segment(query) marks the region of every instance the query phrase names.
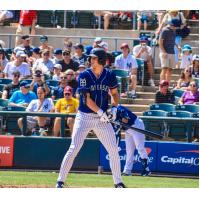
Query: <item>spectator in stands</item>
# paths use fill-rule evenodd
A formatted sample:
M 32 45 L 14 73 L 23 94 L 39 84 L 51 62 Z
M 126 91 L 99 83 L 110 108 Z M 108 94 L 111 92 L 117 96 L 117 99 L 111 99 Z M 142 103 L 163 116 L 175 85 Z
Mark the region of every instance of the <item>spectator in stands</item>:
M 79 63 L 75 61 L 73 61 L 73 59 L 71 57 L 71 52 L 68 50 L 64 50 L 63 53 L 63 60 L 59 61 L 59 65 L 60 63 L 62 67 L 62 72 L 64 72 L 68 69 L 72 69 L 73 71 L 77 71 L 78 69 Z
M 176 66 L 178 69 L 178 64 L 179 52 L 181 48 L 180 49 L 182 38 L 182 36 L 177 32 L 181 29 L 186 25 L 186 19 L 184 17 L 183 13 L 178 11 L 179 10 L 169 10 L 165 15 L 162 22 L 157 31 L 158 35 L 159 34 L 164 26 L 167 25 L 168 21 L 169 21 L 173 20 L 176 28 L 176 32 L 175 43 L 176 44 L 174 48 L 175 48 L 175 58 Z
M 164 16 L 166 12 L 165 10 L 157 10 L 156 13 L 157 18 L 158 22 L 159 27 L 160 26 L 162 22 Z
M 87 62 L 87 56 L 84 52 L 84 47 L 81 43 L 77 43 L 74 47 L 75 51 L 75 53 L 72 59 L 74 59 L 72 60 L 79 63 L 80 66 L 80 64 L 85 65 Z
M 107 53 L 108 49 L 108 43 L 107 43 L 104 41 L 103 40 L 101 37 L 96 37 L 94 40 L 93 44 L 93 48 L 103 48 Z
M 180 68 L 183 69 L 190 67 L 191 64 L 192 66 L 192 49 L 190 45 L 187 44 L 183 46 L 182 50 L 181 61 Z
M 193 55 L 192 61 L 193 59 L 192 66 L 190 67 L 190 71 L 192 75 L 192 78 L 199 78 L 199 55 L 195 55 L 197 54 Z
M 27 81 L 22 81 L 20 84 L 20 90 L 15 91 L 12 95 L 9 100 L 9 105 L 12 106 L 27 107 L 29 104 L 33 99 L 37 99 L 37 97 L 35 93 L 31 91 L 30 90 L 30 86 Z
M 71 52 L 72 50 L 72 48 L 73 44 L 71 40 L 70 42 L 70 38 L 65 38 L 64 41 L 64 50 L 67 50 Z
M 8 58 L 7 60 L 4 49 L 0 48 L 0 78 L 3 78 L 4 76 L 4 75 L 3 71 L 8 62 Z
M 37 89 L 40 87 L 44 87 L 45 89 L 46 94 L 47 96 L 50 92 L 50 89 L 46 83 L 44 79 L 44 75 L 43 75 L 41 70 L 36 70 L 33 75 L 33 79 L 30 85 L 30 90 L 34 92 L 36 95 L 37 93 Z
M 37 60 L 41 58 L 41 51 L 39 47 L 35 47 L 35 49 L 34 47 L 32 51 L 32 55 L 33 56 L 29 57 L 28 62 L 32 68 L 33 66 L 33 65 L 36 61 Z
M 37 20 L 37 11 L 35 10 L 21 10 L 20 13 L 19 23 L 17 28 L 16 33 L 18 35 L 24 35 L 22 34 L 26 35 L 27 33 L 27 35 L 32 34 L 30 35 L 35 35 L 35 28 Z M 15 46 L 19 46 L 17 45 L 21 44 L 21 40 L 20 36 L 16 36 L 16 41 Z
M 181 105 L 184 104 L 199 104 L 199 94 L 198 87 L 195 81 L 191 81 L 189 85 L 188 90 L 184 92 L 181 98 L 180 98 L 178 103 Z
M 26 110 L 28 112 L 54 112 L 54 106 L 53 102 L 51 98 L 46 98 L 46 91 L 44 87 L 38 87 L 37 89 L 37 93 L 38 99 L 35 99 L 31 101 Z M 32 131 L 32 135 L 34 136 L 38 136 L 38 135 L 42 136 L 46 136 L 47 134 L 45 128 L 45 126 L 50 124 L 50 119 L 47 117 L 31 116 L 27 116 L 27 128 Z M 19 119 L 18 120 L 18 125 L 21 130 L 22 130 L 23 126 L 23 119 L 21 118 Z M 39 130 L 38 131 L 37 126 L 39 126 Z
M 53 55 L 54 48 L 48 44 L 48 37 L 45 35 L 44 35 L 40 37 L 40 41 L 41 45 L 39 48 L 43 51 L 44 50 L 48 50 L 50 54 L 50 58 L 52 58 L 52 53 Z
M 5 20 L 9 20 L 13 18 L 14 17 L 13 12 L 12 10 L 0 10 L 0 25 L 2 25 Z
M 60 75 L 61 77 L 62 66 L 59 64 L 55 64 L 54 66 L 53 77 L 52 75 L 52 80 L 60 81 L 61 80 Z
M 111 54 L 113 53 L 110 53 L 106 52 L 106 66 L 105 64 L 104 68 L 109 68 L 107 69 L 112 68 L 112 65 L 115 61 L 115 59 L 113 55 Z
M 142 11 L 138 11 L 137 14 L 137 29 L 140 30 L 142 25 L 144 25 L 144 30 L 147 30 L 148 22 L 151 20 L 152 16 L 152 12 L 150 11 L 144 10 L 140 10 Z
M 13 71 L 12 76 L 13 74 L 13 79 L 11 80 L 13 80 L 11 84 L 5 85 L 3 91 L 2 95 L 2 99 L 9 99 L 15 91 L 19 90 L 20 88 L 20 82 L 19 80 L 20 76 L 20 72 L 18 71 Z
M 136 94 L 137 76 L 137 69 L 138 67 L 137 62 L 134 56 L 130 54 L 130 49 L 127 43 L 122 43 L 120 49 L 121 47 L 122 52 L 123 53 L 116 57 L 114 66 L 118 69 L 126 70 L 129 71 L 130 77 L 130 82 L 131 80 L 130 87 L 130 97 L 132 98 L 136 98 Z M 126 96 L 126 94 L 124 93 L 122 93 L 121 96 Z M 128 92 L 127 90 L 126 92 Z
M 31 77 L 31 73 L 29 68 L 29 64 L 25 63 L 24 60 L 24 59 L 27 55 L 22 51 L 18 51 L 16 54 L 16 59 L 14 61 L 8 62 L 5 68 L 4 69 L 5 78 L 8 78 L 13 79 L 13 71 L 19 71 L 20 73 L 20 79 L 26 79 L 30 77 Z
M 181 74 L 180 78 L 177 82 L 176 90 L 177 89 L 187 90 L 189 85 L 192 80 L 192 77 L 191 72 L 189 68 L 187 68 L 182 72 L 181 73 Z
M 175 104 L 175 98 L 174 93 L 169 90 L 169 82 L 167 80 L 164 80 L 160 81 L 159 85 L 159 89 L 156 93 L 155 98 L 155 103 L 170 103 Z
M 75 76 L 75 71 L 71 70 L 73 69 L 67 69 L 69 70 L 65 70 L 67 71 L 65 72 L 67 76 L 67 86 L 68 86 L 72 87 L 73 91 L 73 96 L 75 96 L 77 87 L 78 87 L 78 83 Z
M 53 67 L 54 65 L 51 59 L 50 58 L 50 51 L 46 49 L 44 49 L 41 54 L 43 56 L 40 59 L 36 60 L 36 61 L 33 65 L 33 66 L 32 70 L 34 74 L 34 71 L 39 70 L 41 70 L 43 74 L 45 74 L 49 75 L 53 74 Z
M 62 49 L 58 48 L 54 50 L 54 58 L 52 60 L 54 65 L 59 63 L 60 60 L 61 62 L 63 58 L 62 55 Z
M 61 73 L 60 77 L 60 81 L 59 86 L 53 88 L 52 91 L 52 96 L 51 96 L 53 100 L 60 99 L 58 98 L 63 98 L 63 93 L 64 89 L 67 85 L 67 77 L 66 73 Z
M 110 20 L 116 17 L 118 17 L 118 13 L 117 12 L 105 11 L 94 11 L 94 14 L 96 17 L 103 16 L 104 22 L 104 30 L 107 30 L 109 28 Z
M 59 99 L 56 103 L 55 108 L 55 112 L 58 113 L 63 113 L 67 114 L 76 113 L 78 109 L 79 103 L 79 101 L 75 98 L 72 97 L 72 88 L 70 86 L 66 86 L 64 90 L 64 98 Z M 57 117 L 55 120 L 54 125 L 54 136 L 58 137 L 60 133 L 61 122 L 61 118 Z M 72 133 L 74 124 L 74 118 L 72 117 L 67 117 L 67 124 L 69 128 L 71 133 Z
M 162 70 L 160 76 L 160 80 L 166 80 L 170 82 L 171 78 L 172 70 L 172 68 L 174 68 L 176 64 L 175 63 L 175 54 L 174 50 L 175 42 L 175 36 L 176 38 L 175 29 L 176 29 L 174 20 L 170 20 L 172 21 L 168 21 L 168 23 L 167 27 L 163 28 L 159 38 L 160 56 Z
M 146 62 L 147 66 L 148 73 L 149 77 L 148 84 L 151 86 L 155 86 L 154 81 L 152 77 L 153 77 L 153 71 L 152 54 L 152 50 L 150 46 L 148 46 L 148 38 L 146 36 L 142 36 L 141 38 L 140 36 L 140 44 L 135 46 L 133 49 L 133 54 L 136 58 L 140 58 L 144 60 Z
M 18 46 L 21 47 L 23 49 L 24 49 L 25 54 L 29 56 L 28 57 L 32 56 L 33 48 L 34 47 L 30 45 L 30 41 L 31 37 L 30 39 L 29 35 L 23 35 L 21 38 L 22 44 Z

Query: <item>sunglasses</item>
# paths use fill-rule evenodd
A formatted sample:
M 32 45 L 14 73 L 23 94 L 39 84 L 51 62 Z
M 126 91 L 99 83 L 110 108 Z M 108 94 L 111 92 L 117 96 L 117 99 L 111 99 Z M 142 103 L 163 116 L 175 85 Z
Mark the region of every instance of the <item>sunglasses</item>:
M 71 54 L 66 53 L 61 54 L 64 56 L 69 56 Z
M 197 86 L 194 84 L 190 84 L 190 86 L 195 87 Z
M 49 54 L 44 54 L 44 56 L 49 56 Z
M 62 79 L 67 79 L 67 77 L 59 77 Z
M 19 77 L 17 78 L 21 77 L 18 75 L 14 75 L 14 77 Z
M 70 96 L 72 94 L 70 93 L 65 93 L 64 95 L 66 96 Z
M 75 74 L 67 74 L 65 75 L 69 75 L 73 76 Z

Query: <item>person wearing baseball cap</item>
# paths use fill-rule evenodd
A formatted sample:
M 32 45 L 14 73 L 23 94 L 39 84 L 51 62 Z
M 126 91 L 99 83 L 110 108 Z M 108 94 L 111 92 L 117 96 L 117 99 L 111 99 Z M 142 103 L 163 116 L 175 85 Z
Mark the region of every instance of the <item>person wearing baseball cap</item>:
M 22 81 L 20 84 L 20 90 L 18 90 L 14 92 L 9 100 L 9 105 L 14 106 L 27 107 L 28 105 L 31 101 L 31 100 L 36 99 L 37 99 L 37 97 L 35 93 L 31 91 L 30 90 L 30 86 L 28 82 L 26 81 Z
M 126 43 L 122 43 L 120 47 L 120 48 L 122 51 L 122 53 L 115 58 L 115 61 L 114 66 L 118 69 L 120 69 L 125 70 L 129 72 L 130 80 L 131 80 L 129 89 L 128 87 L 126 87 L 122 86 L 122 90 L 121 97 L 129 96 L 134 99 L 135 97 L 136 99 L 136 94 L 137 76 L 137 69 L 138 67 L 137 62 L 134 56 L 132 54 L 131 56 L 129 45 Z M 130 92 L 129 90 L 130 88 Z
M 175 104 L 175 97 L 174 93 L 169 90 L 169 82 L 166 80 L 161 80 L 159 84 L 159 89 L 156 93 L 155 98 L 155 103 L 168 103 Z
M 148 85 L 154 87 L 155 85 L 153 78 L 153 71 L 152 54 L 152 50 L 150 46 L 148 44 L 149 41 L 147 36 L 143 35 L 142 35 L 139 40 L 140 42 L 141 43 L 135 46 L 134 46 L 133 50 L 133 54 L 135 57 L 136 58 L 143 59 L 145 63 L 147 66 L 148 75 L 148 79 L 146 80 L 143 81 L 145 81 L 144 83 L 145 85 L 147 80 L 148 82 Z
M 64 89 L 63 94 L 64 94 L 64 98 L 59 99 L 56 103 L 55 108 L 55 112 L 58 113 L 62 113 L 66 114 L 77 113 L 78 109 L 79 103 L 78 99 L 74 98 L 72 95 L 72 87 L 68 86 L 67 85 Z M 60 136 L 61 118 L 57 117 L 56 119 L 55 117 L 54 128 L 54 136 L 58 137 L 59 136 Z M 69 127 L 71 133 L 72 133 L 74 124 L 74 118 L 71 117 L 67 117 L 66 119 L 68 127 Z M 64 105 L 66 106 L 63 106 Z
M 58 48 L 56 48 L 53 53 L 54 53 L 54 56 L 52 60 L 54 65 L 59 63 L 59 61 L 61 61 L 63 59 L 62 54 L 62 49 Z
M 52 80 L 60 81 L 61 77 L 60 79 L 62 68 L 61 64 L 55 64 L 54 67 Z
M 79 66 L 80 64 L 85 65 L 87 61 L 87 57 L 88 58 L 86 54 L 84 52 L 84 47 L 81 43 L 77 43 L 74 47 L 75 51 L 75 53 L 72 59 L 74 59 L 72 60 L 79 63 Z
M 185 44 L 182 49 L 181 60 L 180 68 L 183 69 L 190 67 L 192 64 L 192 48 L 189 44 Z
M 7 64 L 3 71 L 5 75 L 5 78 L 8 78 L 13 79 L 13 75 L 12 72 L 15 71 L 19 71 L 20 73 L 20 78 L 26 79 L 31 77 L 30 67 L 28 63 L 24 62 L 27 56 L 24 51 L 17 51 L 15 58 L 15 60 L 7 63 Z

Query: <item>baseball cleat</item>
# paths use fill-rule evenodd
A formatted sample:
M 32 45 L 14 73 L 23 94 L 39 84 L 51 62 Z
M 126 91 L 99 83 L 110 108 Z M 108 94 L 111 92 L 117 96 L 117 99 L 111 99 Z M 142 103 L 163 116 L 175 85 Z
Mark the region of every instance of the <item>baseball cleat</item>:
M 56 188 L 64 188 L 64 182 L 58 181 L 56 185 Z
M 122 175 L 123 176 L 132 176 L 132 174 L 131 173 L 127 173 L 123 172 Z
M 117 188 L 126 188 L 126 186 L 122 183 L 117 183 L 119 184 L 115 184 L 114 187 Z
M 144 169 L 141 174 L 141 176 L 149 176 L 151 173 L 151 171 L 149 170 Z

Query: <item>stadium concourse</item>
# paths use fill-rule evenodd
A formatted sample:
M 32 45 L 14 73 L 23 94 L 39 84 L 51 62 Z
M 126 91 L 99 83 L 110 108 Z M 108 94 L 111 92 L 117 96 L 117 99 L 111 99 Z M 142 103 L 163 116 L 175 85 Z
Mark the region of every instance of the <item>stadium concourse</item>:
M 96 47 L 104 49 L 107 53 L 106 67 L 112 69 L 116 74 L 119 85 L 120 104 L 128 108 L 143 120 L 147 130 L 162 134 L 165 138 L 160 142 L 150 137 L 146 137 L 147 152 L 152 163 L 151 170 L 165 173 L 190 174 L 198 177 L 197 166 L 197 159 L 199 136 L 199 107 L 198 103 L 199 93 L 198 87 L 199 83 L 199 12 L 193 11 L 174 12 L 184 16 L 184 26 L 188 25 L 190 33 L 179 40 L 180 50 L 178 54 L 178 61 L 172 70 L 171 80 L 159 80 L 162 69 L 159 55 L 160 51 L 158 42 L 159 36 L 156 30 L 161 26 L 162 19 L 174 11 L 151 11 L 142 14 L 137 11 L 129 12 L 115 12 L 106 23 L 106 29 L 104 21 L 109 19 L 102 15 L 97 17 L 92 11 L 37 11 L 37 21 L 34 25 L 34 32 L 19 34 L 16 41 L 16 30 L 19 30 L 20 25 L 25 29 L 25 25 L 20 24 L 20 11 L 14 11 L 14 19 L 8 19 L 0 25 L 0 132 L 1 142 L 5 141 L 18 151 L 11 153 L 12 161 L 8 158 L 7 166 L 48 169 L 58 169 L 61 159 L 55 152 L 63 153 L 66 148 L 65 143 L 69 144 L 74 122 L 73 118 L 78 106 L 78 96 L 76 92 L 78 75 L 90 65 L 87 58 L 92 48 Z M 75 165 L 75 169 L 94 170 L 100 161 L 95 156 L 89 166 L 86 162 L 84 155 L 90 148 L 94 149 L 94 154 L 103 156 L 101 163 L 105 171 L 109 171 L 108 156 L 106 152 L 96 139 L 95 133 L 89 132 L 87 144 Z M 128 55 L 135 60 L 138 67 L 137 72 L 130 75 L 128 70 L 117 69 L 116 60 L 121 60 L 123 50 L 128 49 Z M 51 160 L 46 154 L 37 152 L 39 156 L 37 161 L 27 163 L 28 158 L 33 151 L 35 154 L 34 143 L 40 149 L 51 148 L 56 150 L 51 152 Z M 167 98 L 162 93 L 162 87 L 167 87 L 167 91 L 173 93 L 174 102 L 165 102 L 155 103 L 158 90 L 165 101 Z M 189 104 L 179 105 L 179 101 L 188 91 L 195 93 Z M 124 155 L 120 155 L 121 162 L 125 162 L 124 147 L 124 140 L 123 140 L 119 150 Z M 0 155 L 11 150 L 0 144 Z M 45 101 L 47 106 L 43 108 L 35 102 L 37 98 L 41 101 Z M 145 53 L 133 51 L 133 47 L 146 48 Z M 188 71 L 192 79 L 182 78 L 183 71 Z M 164 20 L 162 27 L 168 27 L 173 21 Z M 189 156 L 182 155 L 178 156 L 176 152 L 191 152 Z M 188 172 L 184 171 L 184 165 L 188 164 L 192 166 Z M 131 84 L 134 79 L 137 84 L 133 94 L 133 89 Z M 64 114 L 71 114 L 66 123 Z M 121 68 L 127 68 L 131 63 L 124 59 L 127 65 Z M 184 68 L 179 67 L 184 62 L 189 65 Z M 176 87 L 178 82 L 182 83 L 183 88 Z M 15 71 L 17 66 L 21 67 L 20 73 Z M 29 98 L 22 99 L 24 94 L 29 94 Z M 23 149 L 26 145 L 30 145 L 28 150 Z M 56 113 L 51 113 L 54 105 Z M 141 169 L 136 164 L 136 171 Z M 138 154 L 135 159 L 140 162 Z M 21 45 L 17 44 L 21 37 Z M 55 126 L 54 118 L 58 119 Z M 46 162 L 40 162 L 44 157 Z M 32 24 L 28 24 L 28 31 Z M 171 168 L 164 165 L 171 164 Z M 172 150 L 166 153 L 165 149 Z M 172 167 L 177 164 L 177 169 Z M 122 133 L 122 139 L 124 139 L 124 133 Z M 22 135 L 30 137 L 19 137 Z M 146 20 L 147 25 L 143 26 Z M 60 128 L 60 133 L 56 132 Z M 65 138 L 60 140 L 60 136 Z M 178 169 L 179 165 L 183 166 Z M 45 145 L 43 142 L 45 137 Z

